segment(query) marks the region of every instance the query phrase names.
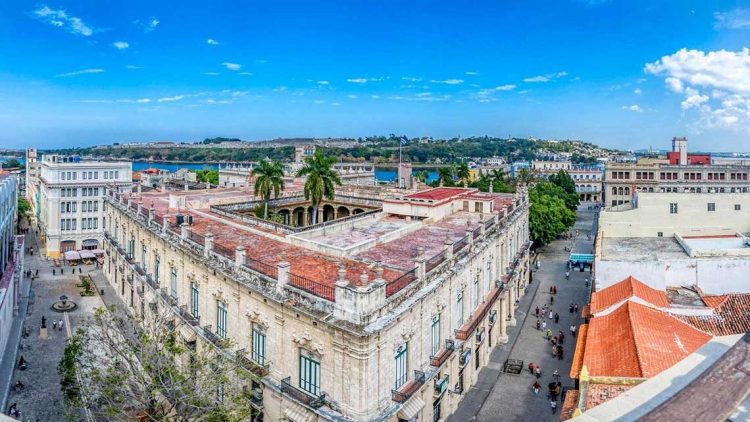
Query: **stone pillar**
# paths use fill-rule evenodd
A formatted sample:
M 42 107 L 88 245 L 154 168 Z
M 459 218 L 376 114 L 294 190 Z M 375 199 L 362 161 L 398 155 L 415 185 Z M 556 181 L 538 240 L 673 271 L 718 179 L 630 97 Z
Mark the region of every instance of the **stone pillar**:
M 235 248 L 235 265 L 239 267 L 240 266 L 242 266 L 245 262 L 245 250 L 244 246 L 239 246 Z
M 162 232 L 165 233 L 167 233 L 169 224 L 169 214 L 165 214 L 163 218 Z
M 210 252 L 213 250 L 214 240 L 214 235 L 211 233 L 207 233 L 204 237 L 204 257 L 208 258 L 210 256 Z
M 516 282 L 512 279 L 510 279 L 508 285 L 509 292 L 508 297 L 508 314 L 510 315 L 510 319 L 508 321 L 509 326 L 516 326 L 515 310 L 516 306 L 515 307 L 516 295 Z
M 451 240 L 447 238 L 446 239 L 444 243 L 446 260 L 449 261 L 453 259 L 453 244 Z
M 284 294 L 285 290 L 285 286 L 289 284 L 290 278 L 290 263 L 283 258 L 277 265 L 277 284 L 276 289 L 279 294 Z
M 467 227 L 466 232 L 467 240 L 469 247 L 473 246 L 474 242 L 473 235 L 473 233 L 471 229 Z
M 187 240 L 189 227 L 187 223 L 182 223 L 180 227 L 181 229 L 180 235 L 182 240 Z
M 498 338 L 498 341 L 502 343 L 508 343 L 507 326 L 507 296 L 503 292 L 501 297 L 498 301 L 499 305 L 498 316 L 498 320 L 497 324 L 499 324 L 500 330 Z
M 141 186 L 140 182 L 137 186 L 137 193 L 139 196 L 142 192 Z
M 141 215 L 141 213 L 143 205 L 143 201 L 139 199 L 138 204 L 137 211 L 137 215 Z
M 130 208 L 132 201 L 132 196 L 129 195 L 127 201 L 127 207 Z
M 150 225 L 153 221 L 154 217 L 154 209 L 153 205 L 149 208 L 148 215 L 148 222 Z
M 426 275 L 426 264 L 425 251 L 423 246 L 419 246 L 417 251 L 417 255 L 415 260 L 416 270 L 416 274 L 418 279 L 423 280 Z M 381 272 L 382 274 L 382 267 Z
M 386 283 L 380 278 L 368 283 L 368 277 L 366 273 L 363 273 L 360 278 L 360 288 L 350 283 L 345 279 L 346 273 L 344 269 L 340 268 L 339 272 L 340 278 L 335 285 L 335 294 L 334 317 L 357 324 L 365 324 L 377 316 L 379 310 L 385 306 L 386 299 L 385 295 L 386 289 Z

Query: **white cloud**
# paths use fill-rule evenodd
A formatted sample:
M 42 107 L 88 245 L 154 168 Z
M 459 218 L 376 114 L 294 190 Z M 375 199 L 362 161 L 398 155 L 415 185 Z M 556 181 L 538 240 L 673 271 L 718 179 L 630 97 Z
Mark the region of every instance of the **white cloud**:
M 205 103 L 211 105 L 226 104 L 230 104 L 233 102 L 230 100 L 217 100 L 212 98 L 208 98 L 210 99 L 205 100 Z
M 459 85 L 464 83 L 464 80 L 458 79 L 448 79 L 446 80 L 430 80 L 431 83 L 438 83 L 450 85 Z
M 540 75 L 523 79 L 523 82 L 530 83 L 544 83 L 549 82 L 555 79 L 561 78 L 567 76 L 567 72 L 563 71 L 562 72 L 550 73 L 551 74 Z
M 84 23 L 79 17 L 71 16 L 63 9 L 53 9 L 45 5 L 43 5 L 32 12 L 35 17 L 56 27 L 65 28 L 68 32 L 88 37 L 92 35 L 94 31 L 92 27 Z
M 239 72 L 239 75 L 248 76 L 253 76 L 253 73 L 249 72 Z
M 222 65 L 226 67 L 229 70 L 235 71 L 239 71 L 243 65 L 229 62 L 223 62 Z
M 323 86 L 331 85 L 330 84 L 330 82 L 326 80 L 320 80 L 315 82 L 318 83 L 316 84 Z
M 123 50 L 129 48 L 129 43 L 122 41 L 117 41 L 115 42 L 111 45 L 119 50 Z
M 714 28 L 719 29 L 741 29 L 750 27 L 750 9 L 744 8 L 738 8 L 724 12 L 714 12 Z
M 642 113 L 644 111 L 643 110 L 639 105 L 635 104 L 628 106 L 623 106 L 622 109 L 638 113 Z
M 284 92 L 288 90 L 288 87 L 285 86 L 281 86 L 272 90 L 274 92 Z
M 132 65 L 125 65 L 126 69 L 131 70 L 137 70 L 142 68 L 140 66 Z
M 213 39 L 209 38 L 208 40 L 207 38 L 207 44 L 210 45 L 219 45 L 219 42 Z
M 465 75 L 472 76 L 480 75 L 478 74 L 480 73 L 473 71 L 469 71 L 465 72 Z
M 351 78 L 346 81 L 350 83 L 360 84 L 364 84 L 368 82 L 370 80 L 367 78 Z
M 517 86 L 514 84 L 507 84 L 489 88 L 481 89 L 473 95 L 475 98 L 481 102 L 489 102 L 498 100 L 494 96 L 495 93 L 514 90 Z
M 86 69 L 75 71 L 59 74 L 55 76 L 58 77 L 65 77 L 76 76 L 86 74 L 90 74 L 101 73 L 105 71 L 104 69 L 97 68 L 94 68 L 90 69 Z
M 640 95 L 642 94 L 642 90 L 639 88 L 637 88 L 633 91 L 635 95 Z
M 739 51 L 729 51 L 725 50 L 707 51 L 682 49 L 671 55 L 663 57 L 655 62 L 646 64 L 644 68 L 646 73 L 665 77 L 665 82 L 671 91 L 682 95 L 681 107 L 684 111 L 693 110 L 698 116 L 696 125 L 700 128 L 731 128 L 750 133 L 750 49 L 746 48 Z
M 351 94 L 350 94 L 346 96 L 347 98 L 352 99 L 356 99 L 358 98 L 357 95 Z
M 314 103 L 315 104 L 319 105 L 324 104 L 327 102 L 324 100 L 315 100 Z
M 371 95 L 371 98 L 374 99 L 379 99 L 382 97 L 379 95 Z
M 412 82 L 418 82 L 422 81 L 422 78 L 414 77 L 403 77 L 400 79 Z
M 206 72 L 203 74 L 210 76 L 217 76 L 220 74 L 217 72 Z
M 156 101 L 160 103 L 167 102 L 172 102 L 179 101 L 185 98 L 185 95 L 175 95 L 177 96 L 167 97 L 163 97 L 156 100 Z
M 146 24 L 145 30 L 146 32 L 150 32 L 154 30 L 161 23 L 158 19 L 154 17 L 150 17 Z

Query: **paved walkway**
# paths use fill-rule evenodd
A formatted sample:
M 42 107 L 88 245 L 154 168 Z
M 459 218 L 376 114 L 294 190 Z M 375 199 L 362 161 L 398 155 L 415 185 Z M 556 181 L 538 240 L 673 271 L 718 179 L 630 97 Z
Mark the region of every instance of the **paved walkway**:
M 572 272 L 569 280 L 564 279 L 569 252 L 564 249 L 575 244 L 575 249 L 582 252 L 592 247 L 587 235 L 592 229 L 595 213 L 584 206 L 578 213 L 576 226 L 580 234 L 575 240 L 559 240 L 548 245 L 540 256 L 541 268 L 534 272 L 530 290 L 522 299 L 516 311 L 517 327 L 509 327 L 509 342 L 492 351 L 490 364 L 481 370 L 478 382 L 466 393 L 457 410 L 448 420 L 452 422 L 472 421 L 554 421 L 559 420 L 560 401 L 558 397 L 558 411 L 553 416 L 545 388 L 552 380 L 552 372 L 559 370 L 563 387 L 573 387 L 574 383 L 569 377 L 569 373 L 576 340 L 571 336 L 569 326 L 579 323 L 580 308 L 587 302 L 588 289 L 585 285 L 585 279 L 590 277 L 589 272 Z M 560 315 L 559 324 L 547 318 L 547 326 L 556 333 L 561 330 L 565 333 L 563 361 L 552 357 L 550 344 L 536 327 L 535 307 L 550 303 L 550 288 L 554 284 L 557 288 L 557 293 L 554 297 L 553 311 Z M 530 361 L 541 366 L 542 372 L 540 383 L 543 387 L 537 396 L 530 388 L 536 378 L 526 370 L 520 376 L 501 372 L 503 362 L 509 358 L 523 360 L 526 367 Z M 568 309 L 571 303 L 579 303 L 579 313 L 570 313 Z
M 64 274 L 60 275 L 60 268 L 55 268 L 55 275 L 52 274 L 52 262 L 41 258 L 36 251 L 34 257 L 26 255 L 26 268 L 34 271 L 39 268 L 39 277 L 32 281 L 33 302 L 25 314 L 24 324 L 28 328 L 29 336 L 21 339 L 21 347 L 18 354 L 23 356 L 27 362 L 27 369 L 23 371 L 16 369 L 12 372 L 11 386 L 20 380 L 25 386 L 24 390 L 15 391 L 11 387 L 4 412 L 11 403 L 17 403 L 23 420 L 38 421 L 53 421 L 64 420 L 64 407 L 57 368 L 67 342 L 69 334 L 68 330 L 53 329 L 53 321 L 64 319 L 72 333 L 87 318 L 93 314 L 93 309 L 103 305 L 98 296 L 80 297 L 80 288 L 76 287 L 80 276 L 88 273 L 94 266 L 82 266 L 80 275 L 77 267 L 74 275 L 71 267 L 64 267 Z M 79 306 L 66 315 L 52 311 L 50 307 L 62 295 L 66 295 Z M 47 339 L 40 338 L 40 328 L 42 315 L 46 317 L 48 333 Z M 6 355 L 13 350 L 9 347 L 6 351 Z M 15 367 L 18 360 L 16 357 L 13 361 Z

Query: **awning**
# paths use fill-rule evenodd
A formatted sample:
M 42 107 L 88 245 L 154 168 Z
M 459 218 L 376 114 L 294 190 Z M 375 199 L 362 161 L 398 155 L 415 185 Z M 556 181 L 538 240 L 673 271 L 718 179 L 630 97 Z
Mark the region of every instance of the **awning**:
M 284 408 L 283 413 L 285 417 L 288 421 L 295 422 L 311 422 L 314 420 L 315 416 L 311 414 L 300 406 L 290 403 L 289 407 Z
M 86 239 L 82 241 L 82 247 L 88 247 L 95 246 L 99 246 L 99 241 L 95 239 Z
M 83 259 L 95 259 L 96 257 L 96 255 L 90 251 L 87 251 L 85 250 L 80 252 L 80 257 Z
M 64 254 L 65 260 L 70 261 L 76 260 L 80 260 L 82 258 L 81 257 L 79 253 L 75 251 L 66 251 Z
M 90 251 L 92 253 L 96 255 L 102 255 L 106 252 L 102 249 L 97 248 Z
M 397 415 L 400 419 L 410 420 L 419 414 L 426 404 L 416 395 L 405 403 L 399 411 Z

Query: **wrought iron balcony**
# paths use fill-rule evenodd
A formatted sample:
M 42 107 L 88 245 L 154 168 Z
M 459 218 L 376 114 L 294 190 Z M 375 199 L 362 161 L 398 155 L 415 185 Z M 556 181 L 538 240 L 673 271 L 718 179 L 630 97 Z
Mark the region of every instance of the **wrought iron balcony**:
M 317 396 L 300 389 L 291 384 L 291 377 L 287 377 L 281 381 L 280 389 L 282 393 L 303 404 L 314 409 L 322 407 L 325 403 L 325 392 Z
M 203 326 L 203 336 L 209 341 L 217 347 L 221 349 L 226 348 L 228 344 L 227 341 L 219 336 L 211 330 L 211 325 Z
M 445 362 L 452 354 L 455 349 L 455 344 L 454 340 L 448 339 L 445 342 L 445 348 L 439 351 L 435 356 L 431 356 L 430 361 L 430 366 L 438 367 L 442 366 Z
M 151 276 L 147 274 L 144 278 L 146 282 L 152 289 L 157 290 L 160 288 L 158 284 Z
M 200 317 L 195 317 L 192 313 L 188 311 L 186 305 L 183 305 L 178 308 L 180 317 L 193 327 L 198 326 L 200 322 Z
M 392 390 L 392 400 L 399 403 L 404 403 L 412 396 L 425 384 L 426 380 L 426 375 L 424 372 L 415 370 L 414 373 L 415 374 L 414 379 L 409 381 L 402 386 L 399 390 Z
M 434 381 L 434 392 L 435 396 L 439 396 L 443 394 L 449 387 L 449 376 L 447 373 L 445 376 L 439 379 L 436 378 Z
M 177 306 L 177 298 L 174 297 L 170 295 L 167 289 L 168 288 L 161 288 L 160 293 L 162 299 L 166 301 L 169 305 L 173 306 Z
M 245 349 L 241 349 L 236 351 L 236 357 L 238 364 L 249 371 L 255 375 L 260 377 L 264 377 L 268 375 L 270 366 L 270 362 L 266 361 L 262 364 L 259 363 L 247 357 Z

